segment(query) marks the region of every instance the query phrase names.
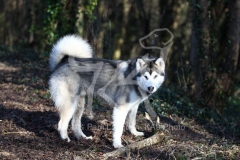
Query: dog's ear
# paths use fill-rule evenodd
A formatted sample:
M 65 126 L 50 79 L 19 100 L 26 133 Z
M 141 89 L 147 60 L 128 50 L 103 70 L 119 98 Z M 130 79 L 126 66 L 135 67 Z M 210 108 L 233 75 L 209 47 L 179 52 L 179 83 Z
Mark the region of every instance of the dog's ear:
M 165 69 L 165 64 L 162 58 L 158 58 L 155 62 L 155 63 L 157 66 L 162 68 Z
M 143 59 L 139 58 L 138 58 L 136 62 L 136 70 L 138 71 L 143 67 L 145 63 Z

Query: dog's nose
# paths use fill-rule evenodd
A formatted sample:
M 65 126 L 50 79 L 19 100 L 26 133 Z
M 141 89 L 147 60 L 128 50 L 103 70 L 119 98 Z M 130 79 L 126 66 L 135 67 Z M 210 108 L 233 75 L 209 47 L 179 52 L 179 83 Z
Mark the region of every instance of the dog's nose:
M 151 92 L 155 89 L 153 88 L 155 87 L 151 86 L 147 88 L 149 89 L 148 90 Z

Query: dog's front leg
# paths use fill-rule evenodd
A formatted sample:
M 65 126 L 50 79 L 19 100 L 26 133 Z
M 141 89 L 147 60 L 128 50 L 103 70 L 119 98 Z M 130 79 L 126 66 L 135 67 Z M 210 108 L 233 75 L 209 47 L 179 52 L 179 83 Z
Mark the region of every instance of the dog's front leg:
M 118 148 L 123 147 L 122 143 L 121 142 L 121 138 L 123 131 L 123 129 L 126 117 L 129 109 L 128 110 L 128 106 L 123 105 L 121 106 L 114 107 L 113 114 L 113 144 L 114 148 Z
M 131 133 L 132 134 L 136 136 L 142 136 L 145 134 L 142 132 L 140 132 L 136 130 L 136 117 L 138 108 L 138 104 L 136 105 L 131 107 L 130 112 L 129 110 L 127 125 L 128 128 Z

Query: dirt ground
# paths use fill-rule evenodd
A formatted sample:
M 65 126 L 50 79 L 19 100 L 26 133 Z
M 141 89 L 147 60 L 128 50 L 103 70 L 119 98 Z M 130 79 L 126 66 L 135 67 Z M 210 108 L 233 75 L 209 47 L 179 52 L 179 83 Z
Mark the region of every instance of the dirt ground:
M 61 140 L 56 129 L 59 118 L 49 95 L 48 86 L 47 82 L 49 75 L 47 60 L 31 60 L 26 58 L 7 56 L 0 54 L 0 159 L 80 159 L 100 159 L 103 154 L 115 150 L 112 146 L 112 129 L 111 110 L 104 107 L 95 107 L 95 117 L 92 121 L 83 117 L 83 130 L 87 136 L 93 135 L 93 140 L 76 140 L 69 128 L 69 134 L 71 141 L 69 143 Z M 163 142 L 137 151 L 132 151 L 120 157 L 113 157 L 109 159 L 180 159 L 240 159 L 240 154 L 239 139 L 234 136 L 234 133 L 230 135 L 219 134 L 222 128 L 218 128 L 218 133 L 210 133 L 205 125 L 200 125 L 193 119 L 188 119 L 171 115 L 160 117 L 161 123 L 161 131 L 165 133 L 165 138 Z M 146 132 L 145 137 L 134 137 L 129 132 L 125 131 L 122 138 L 125 145 L 144 139 L 153 135 L 149 122 L 144 118 L 144 114 L 139 112 L 137 119 L 138 129 Z

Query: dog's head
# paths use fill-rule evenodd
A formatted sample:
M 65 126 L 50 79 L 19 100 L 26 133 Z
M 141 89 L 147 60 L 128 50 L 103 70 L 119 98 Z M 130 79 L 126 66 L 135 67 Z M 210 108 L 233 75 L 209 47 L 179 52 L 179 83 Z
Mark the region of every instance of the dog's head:
M 138 86 L 145 91 L 149 93 L 154 93 L 160 87 L 164 80 L 165 74 L 165 64 L 162 58 L 152 59 L 144 57 L 140 58 L 139 57 L 136 61 L 136 66 L 137 76 L 136 78 Z

